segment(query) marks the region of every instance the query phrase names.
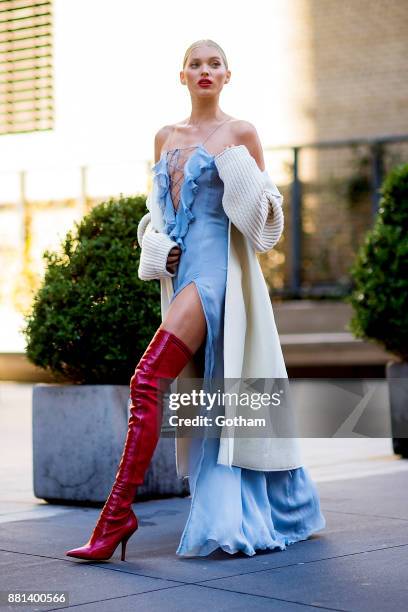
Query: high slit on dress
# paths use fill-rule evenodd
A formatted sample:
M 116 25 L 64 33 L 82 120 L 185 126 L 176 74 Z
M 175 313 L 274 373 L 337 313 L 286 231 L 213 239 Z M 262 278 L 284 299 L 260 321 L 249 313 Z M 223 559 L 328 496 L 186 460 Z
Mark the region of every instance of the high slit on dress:
M 176 553 L 180 556 L 204 556 L 219 548 L 231 554 L 241 551 L 251 556 L 258 550 L 278 548 L 282 550 L 288 545 L 307 538 L 313 533 L 324 528 L 326 521 L 321 511 L 318 491 L 305 466 L 289 470 L 263 471 L 217 464 L 219 437 L 192 437 L 188 457 L 191 500 L 190 511 Z M 174 293 L 171 301 L 190 283 L 194 282 L 200 297 L 207 325 L 204 352 L 203 388 L 210 389 L 212 380 L 223 379 L 223 342 L 225 297 L 228 253 L 228 219 L 222 207 L 223 183 L 218 174 L 213 155 L 201 144 L 165 150 L 160 159 L 152 168 L 159 187 L 159 201 L 164 221 L 164 230 L 182 249 L 176 273 L 172 278 Z M 173 205 L 179 195 L 178 206 Z

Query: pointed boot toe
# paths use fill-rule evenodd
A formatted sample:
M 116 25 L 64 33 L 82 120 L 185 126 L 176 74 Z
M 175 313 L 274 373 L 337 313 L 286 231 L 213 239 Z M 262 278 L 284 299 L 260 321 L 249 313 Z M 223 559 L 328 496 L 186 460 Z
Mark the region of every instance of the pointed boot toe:
M 159 328 L 139 362 L 130 383 L 130 391 L 131 403 L 127 434 L 124 448 L 114 484 L 90 539 L 84 546 L 68 550 L 65 555 L 86 560 L 107 560 L 112 556 L 118 545 L 122 544 L 121 560 L 125 560 L 126 545 L 128 540 L 138 527 L 138 521 L 131 508 L 138 486 L 143 484 L 146 472 L 160 437 L 163 393 L 191 359 L 193 354 L 187 345 L 173 333 L 163 328 Z

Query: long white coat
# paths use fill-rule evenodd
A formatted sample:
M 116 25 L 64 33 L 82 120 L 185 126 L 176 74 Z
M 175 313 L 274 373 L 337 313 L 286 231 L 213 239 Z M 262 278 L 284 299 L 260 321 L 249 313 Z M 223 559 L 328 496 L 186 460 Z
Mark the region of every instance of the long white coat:
M 230 220 L 228 226 L 228 261 L 224 323 L 224 379 L 241 379 L 245 378 L 260 379 L 288 378 L 267 286 L 254 248 L 247 237 Z M 225 426 L 221 435 L 217 462 L 229 466 L 236 466 L 258 470 L 287 470 L 302 466 L 300 447 L 298 437 L 263 437 L 253 438 L 233 437 L 230 427 L 227 436 Z M 177 474 L 180 478 L 188 476 L 188 455 L 191 438 L 175 436 Z M 153 230 L 162 232 L 164 224 L 158 198 L 158 190 L 154 181 L 147 200 L 147 207 L 150 212 L 150 222 Z M 163 321 L 173 293 L 172 277 L 160 278 L 161 290 L 161 312 Z M 197 378 L 200 374 L 194 370 L 193 359 L 184 369 L 170 387 L 176 392 L 179 378 Z M 233 160 L 235 155 L 247 154 L 246 148 L 241 145 L 229 150 L 228 155 Z M 233 416 L 235 410 L 231 407 L 225 407 L 226 416 Z M 274 186 L 275 193 L 279 193 L 264 170 L 264 177 L 269 178 L 269 184 Z M 251 171 L 260 172 L 251 165 Z

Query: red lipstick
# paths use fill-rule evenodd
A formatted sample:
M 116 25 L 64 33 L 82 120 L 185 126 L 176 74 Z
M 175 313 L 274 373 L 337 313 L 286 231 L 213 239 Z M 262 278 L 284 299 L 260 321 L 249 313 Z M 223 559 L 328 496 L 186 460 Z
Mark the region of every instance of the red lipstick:
M 207 87 L 211 86 L 212 82 L 211 80 L 207 79 L 200 79 L 198 82 L 198 84 L 202 87 Z

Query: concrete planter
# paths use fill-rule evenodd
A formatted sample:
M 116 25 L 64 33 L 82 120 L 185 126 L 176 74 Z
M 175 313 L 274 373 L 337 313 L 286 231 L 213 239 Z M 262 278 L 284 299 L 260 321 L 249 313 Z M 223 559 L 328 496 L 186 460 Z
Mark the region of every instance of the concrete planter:
M 408 458 L 408 362 L 388 362 L 386 366 L 386 375 L 388 382 L 389 396 L 391 415 L 391 426 L 393 438 L 393 449 L 396 454 L 401 454 L 404 458 Z
M 128 408 L 129 390 L 128 385 L 70 385 L 41 383 L 33 386 L 33 480 L 35 496 L 50 501 L 104 502 L 112 487 L 124 446 L 127 431 L 129 412 Z M 173 437 L 161 437 L 146 475 L 144 485 L 138 488 L 136 499 L 172 495 L 185 495 L 189 493 L 188 480 L 177 478 L 175 462 L 175 442 Z

